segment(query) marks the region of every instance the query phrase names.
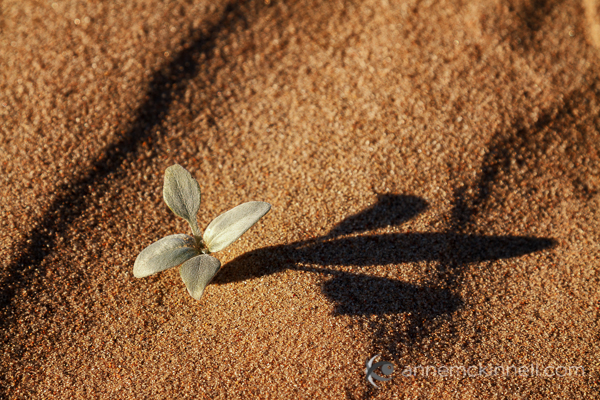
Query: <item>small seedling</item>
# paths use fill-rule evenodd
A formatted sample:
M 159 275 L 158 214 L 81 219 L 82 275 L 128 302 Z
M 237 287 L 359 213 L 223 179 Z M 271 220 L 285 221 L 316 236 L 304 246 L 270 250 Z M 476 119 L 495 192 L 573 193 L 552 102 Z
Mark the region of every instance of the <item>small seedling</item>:
M 136 278 L 142 278 L 181 264 L 180 274 L 191 296 L 196 300 L 200 300 L 205 288 L 210 282 L 219 270 L 221 265 L 219 260 L 208 254 L 222 250 L 234 242 L 271 209 L 270 204 L 258 201 L 244 203 L 220 215 L 211 222 L 203 235 L 197 224 L 196 216 L 200 206 L 201 193 L 199 184 L 186 169 L 177 164 L 166 169 L 163 190 L 163 198 L 170 209 L 178 216 L 186 220 L 190 225 L 193 235 L 177 234 L 164 237 L 144 249 L 138 256 L 134 264 L 133 273 Z

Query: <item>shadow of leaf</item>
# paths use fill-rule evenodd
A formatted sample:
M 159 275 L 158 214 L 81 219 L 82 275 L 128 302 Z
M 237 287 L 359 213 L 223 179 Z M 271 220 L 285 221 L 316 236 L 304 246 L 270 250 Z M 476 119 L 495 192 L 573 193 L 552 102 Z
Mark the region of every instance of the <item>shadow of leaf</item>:
M 448 233 L 408 233 L 406 234 L 383 234 L 337 239 L 326 241 L 315 240 L 296 242 L 288 245 L 274 246 L 255 250 L 240 256 L 226 264 L 215 278 L 214 283 L 221 284 L 246 280 L 272 274 L 287 269 L 307 270 L 306 267 L 298 267 L 295 263 L 305 263 L 326 266 L 354 266 L 363 268 L 377 265 L 398 264 L 423 261 L 435 261 L 446 262 L 450 260 L 459 265 L 464 265 L 483 261 L 513 258 L 552 247 L 555 243 L 554 239 L 513 236 L 484 236 Z M 308 270 L 315 272 L 332 273 L 336 271 L 325 268 L 313 268 Z
M 383 234 L 337 239 L 316 244 L 303 245 L 302 243 L 290 245 L 297 248 L 292 250 L 293 256 L 299 261 L 323 265 L 349 265 L 362 267 L 424 261 L 445 261 L 450 257 L 455 261 L 463 265 L 481 261 L 505 259 L 520 256 L 551 247 L 554 243 L 552 239 L 514 236 L 484 236 L 448 233 L 409 233 L 405 234 Z
M 419 286 L 391 279 L 345 273 L 324 283 L 322 292 L 337 305 L 333 315 L 360 315 L 365 316 L 391 314 L 407 312 L 425 316 L 434 316 L 454 312 L 462 303 L 462 299 L 445 289 L 436 289 L 423 286 Z
M 351 216 L 345 219 L 333 228 L 326 238 L 331 238 L 359 232 L 363 232 L 385 227 L 390 226 L 398 225 L 412 218 L 425 210 L 428 205 L 426 201 L 419 197 L 407 195 L 381 194 L 377 194 L 377 202 L 372 206 L 357 214 Z

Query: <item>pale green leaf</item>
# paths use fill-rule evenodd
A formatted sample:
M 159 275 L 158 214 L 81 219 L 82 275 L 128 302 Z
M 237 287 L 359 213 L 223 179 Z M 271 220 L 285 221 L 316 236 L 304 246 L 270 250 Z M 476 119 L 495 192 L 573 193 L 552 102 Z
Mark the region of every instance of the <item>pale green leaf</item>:
M 168 206 L 175 214 L 184 219 L 190 224 L 193 233 L 197 236 L 202 236 L 198 227 L 196 218 L 200 205 L 201 196 L 200 187 L 198 183 L 186 169 L 176 164 L 167 168 L 165 172 L 163 195 L 164 200 Z
M 200 300 L 205 288 L 217 273 L 220 267 L 220 261 L 212 256 L 202 254 L 187 261 L 180 267 L 180 275 L 186 286 L 190 295 L 196 300 Z
M 175 234 L 163 238 L 146 247 L 137 257 L 134 264 L 133 273 L 136 278 L 142 278 L 181 264 L 200 253 L 194 248 L 195 244 L 195 239 L 189 235 L 181 234 Z
M 216 252 L 223 249 L 236 240 L 269 211 L 271 207 L 268 203 L 257 201 L 253 201 L 239 205 L 215 218 L 207 227 L 204 236 L 204 241 L 210 252 Z

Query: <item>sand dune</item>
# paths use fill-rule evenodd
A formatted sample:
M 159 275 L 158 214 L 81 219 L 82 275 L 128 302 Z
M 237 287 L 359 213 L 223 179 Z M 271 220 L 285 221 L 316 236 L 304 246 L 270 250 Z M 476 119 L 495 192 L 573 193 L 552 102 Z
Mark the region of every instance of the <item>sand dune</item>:
M 1 231 L 0 252 L 1 397 L 9 399 L 205 399 L 599 398 L 600 216 L 600 9 L 597 1 L 284 1 L 135 0 L 110 2 L 5 0 L 0 10 Z M 272 210 L 233 245 L 217 254 L 223 267 L 199 302 L 189 296 L 176 268 L 141 280 L 132 276 L 133 261 L 142 249 L 165 235 L 189 232 L 186 223 L 174 216 L 161 199 L 164 169 L 179 162 L 199 181 L 203 193 L 198 225 L 204 227 L 221 212 L 250 200 L 270 202 Z M 377 381 L 378 390 L 366 380 L 365 363 L 376 355 L 395 366 L 390 381 Z

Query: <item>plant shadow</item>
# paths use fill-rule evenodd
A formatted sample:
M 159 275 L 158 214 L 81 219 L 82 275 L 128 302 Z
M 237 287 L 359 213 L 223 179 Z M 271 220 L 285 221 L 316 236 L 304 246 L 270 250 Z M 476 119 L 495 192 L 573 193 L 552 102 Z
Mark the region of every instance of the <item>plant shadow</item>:
M 555 243 L 554 239 L 519 236 L 488 236 L 464 234 L 453 232 L 425 233 L 395 233 L 355 235 L 390 225 L 399 225 L 427 209 L 427 201 L 415 196 L 386 194 L 378 196 L 377 202 L 371 207 L 345 219 L 324 236 L 289 244 L 268 247 L 245 253 L 224 265 L 213 281 L 216 285 L 253 279 L 290 269 L 326 275 L 332 278 L 324 282 L 321 289 L 324 295 L 335 304 L 334 316 L 349 315 L 363 319 L 363 317 L 405 314 L 408 324 L 403 334 L 406 339 L 397 338 L 393 341 L 414 341 L 426 334 L 427 329 L 423 329 L 426 322 L 448 317 L 463 305 L 463 300 L 453 292 L 449 283 L 452 279 L 441 279 L 428 285 L 418 285 L 394 279 L 369 275 L 370 266 L 409 263 L 423 261 L 438 261 L 440 272 L 456 275 L 469 264 L 485 261 L 512 258 L 553 247 Z M 341 266 L 345 270 L 338 270 L 334 266 Z

